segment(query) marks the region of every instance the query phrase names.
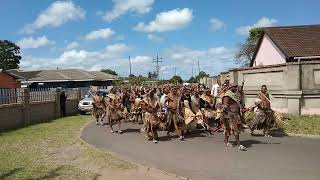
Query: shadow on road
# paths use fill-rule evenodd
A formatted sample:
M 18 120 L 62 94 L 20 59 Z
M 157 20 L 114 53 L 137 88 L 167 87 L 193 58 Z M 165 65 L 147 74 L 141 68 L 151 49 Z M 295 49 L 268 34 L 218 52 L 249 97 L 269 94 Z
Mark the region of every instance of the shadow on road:
M 140 133 L 140 129 L 126 128 L 128 129 L 124 129 L 123 132 L 124 133 Z
M 242 143 L 245 147 L 249 148 L 253 146 L 251 145 L 260 144 L 282 144 L 277 142 L 277 143 L 266 142 L 255 140 L 243 140 L 242 142 L 241 140 L 241 145 Z
M 14 169 L 13 169 L 8 172 L 1 174 L 0 175 L 0 179 L 9 179 L 10 176 L 12 176 L 17 173 L 17 172 L 22 170 L 22 168 L 16 168 Z

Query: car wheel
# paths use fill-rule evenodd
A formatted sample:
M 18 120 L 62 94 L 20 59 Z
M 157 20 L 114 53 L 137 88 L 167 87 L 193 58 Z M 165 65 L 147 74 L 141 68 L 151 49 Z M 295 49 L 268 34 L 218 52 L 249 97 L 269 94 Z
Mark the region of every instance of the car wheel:
M 79 112 L 81 115 L 85 115 L 87 113 L 85 111 L 81 111 Z

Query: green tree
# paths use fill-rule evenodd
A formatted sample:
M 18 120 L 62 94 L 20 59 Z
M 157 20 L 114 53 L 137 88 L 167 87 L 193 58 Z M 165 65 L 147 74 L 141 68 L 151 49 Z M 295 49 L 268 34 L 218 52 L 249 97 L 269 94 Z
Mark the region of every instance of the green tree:
M 9 69 L 18 69 L 21 58 L 20 53 L 20 47 L 18 46 L 14 43 L 10 41 L 6 40 L 0 40 L 0 69 L 8 70 Z
M 197 76 L 193 77 L 192 77 L 187 81 L 190 83 L 196 83 L 200 81 L 200 79 L 204 78 L 205 77 L 209 77 L 209 74 L 205 73 L 207 72 L 201 71 L 200 72 Z
M 102 69 L 101 72 L 107 73 L 113 75 L 118 76 L 117 72 L 113 70 L 109 69 Z
M 252 59 L 258 42 L 263 32 L 263 28 L 255 28 L 251 29 L 248 37 L 244 43 L 241 43 L 238 51 L 235 56 L 236 61 L 237 63 L 242 65 L 243 66 L 249 66 Z
M 117 80 L 113 81 L 113 85 L 117 86 L 121 86 L 124 85 L 124 78 L 123 77 L 119 77 Z
M 183 81 L 181 77 L 179 76 L 173 76 L 169 81 L 172 83 L 181 83 L 179 84 L 183 83 Z

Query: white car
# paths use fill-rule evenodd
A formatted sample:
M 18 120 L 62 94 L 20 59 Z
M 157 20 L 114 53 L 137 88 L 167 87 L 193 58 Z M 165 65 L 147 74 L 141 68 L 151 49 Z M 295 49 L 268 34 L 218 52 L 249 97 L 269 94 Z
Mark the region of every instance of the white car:
M 88 95 L 86 95 L 84 99 L 80 101 L 79 100 L 78 106 L 78 110 L 81 115 L 83 115 L 87 112 L 91 112 L 93 107 L 92 105 L 93 101 L 92 97 Z
M 91 92 L 90 95 L 85 95 L 85 98 L 80 101 L 79 100 L 78 106 L 78 110 L 81 115 L 87 114 L 85 113 L 87 112 L 91 112 L 93 107 L 92 102 L 93 104 L 93 99 L 91 95 Z M 98 92 L 98 94 L 103 96 L 106 97 L 107 95 L 107 90 L 103 89 L 100 89 Z

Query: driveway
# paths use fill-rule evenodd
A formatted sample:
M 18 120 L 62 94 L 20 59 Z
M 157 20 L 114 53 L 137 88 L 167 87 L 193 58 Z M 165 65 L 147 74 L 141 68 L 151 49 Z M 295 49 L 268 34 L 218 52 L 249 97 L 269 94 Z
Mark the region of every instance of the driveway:
M 124 132 L 122 135 L 109 133 L 109 128 L 106 126 L 96 126 L 93 122 L 82 130 L 81 138 L 95 147 L 113 152 L 123 158 L 151 167 L 159 169 L 191 179 L 196 180 L 248 180 L 252 179 L 267 180 L 320 180 L 320 139 L 316 139 L 295 137 L 275 137 L 271 138 L 259 137 L 253 137 L 245 133 L 241 134 L 242 143 L 248 148 L 246 152 L 242 152 L 233 147 L 224 147 L 223 142 L 223 133 L 218 133 L 213 136 L 205 133 L 195 132 L 186 136 L 185 140 L 181 141 L 174 137 L 169 139 L 165 136 L 165 132 L 160 132 L 160 141 L 156 144 L 146 140 L 144 136 L 139 132 L 139 126 L 135 124 L 129 123 L 124 124 Z

